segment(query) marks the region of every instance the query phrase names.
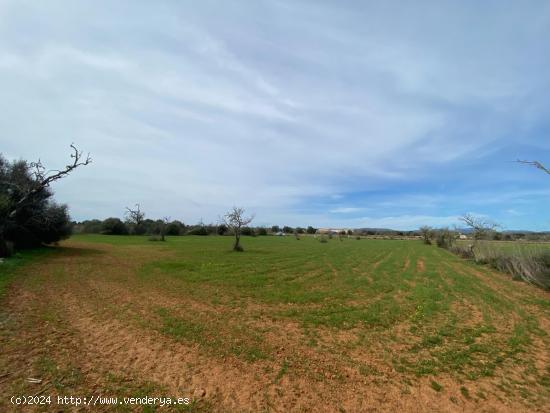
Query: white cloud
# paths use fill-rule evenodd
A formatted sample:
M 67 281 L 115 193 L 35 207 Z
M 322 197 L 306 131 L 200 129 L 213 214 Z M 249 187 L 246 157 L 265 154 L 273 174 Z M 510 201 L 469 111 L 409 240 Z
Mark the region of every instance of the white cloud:
M 26 159 L 42 158 L 49 166 L 64 165 L 67 145 L 73 141 L 93 154 L 94 164 L 56 186 L 58 198 L 69 203 L 75 218 L 121 214 L 125 206 L 141 201 L 150 216 L 172 215 L 188 221 L 213 220 L 233 203 L 251 207 L 267 221 L 296 216 L 296 209 L 313 198 L 341 201 L 347 194 L 404 182 L 413 184 L 449 163 L 482 155 L 485 147 L 498 148 L 509 143 L 508 133 L 546 116 L 545 86 L 548 82 L 546 40 L 549 36 L 548 10 L 522 8 L 495 13 L 480 5 L 473 14 L 468 7 L 431 5 L 429 15 L 419 6 L 358 5 L 349 9 L 337 4 L 266 3 L 236 3 L 215 14 L 210 4 L 117 2 L 116 7 L 102 2 L 61 2 L 50 5 L 9 1 L 0 4 L 0 68 L 2 151 Z M 434 210 L 444 204 L 446 195 L 399 195 L 368 205 L 394 217 L 364 219 L 372 226 L 414 225 L 422 218 L 443 223 L 448 215 L 394 215 L 402 200 Z M 319 209 L 342 215 L 366 210 L 355 206 L 323 205 Z M 325 217 L 320 213 L 309 216 L 322 222 L 341 217 Z M 489 203 L 485 197 L 471 197 L 472 203 Z M 529 16 L 537 24 L 521 25 Z
M 329 210 L 330 213 L 339 214 L 347 214 L 362 211 L 364 210 L 364 208 L 354 207 L 339 207 Z

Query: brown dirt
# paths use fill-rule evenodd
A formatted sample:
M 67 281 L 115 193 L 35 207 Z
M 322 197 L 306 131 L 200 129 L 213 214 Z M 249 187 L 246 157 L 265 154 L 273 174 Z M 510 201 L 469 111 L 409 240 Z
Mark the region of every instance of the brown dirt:
M 423 273 L 424 271 L 425 273 L 425 263 L 424 258 L 421 258 L 417 260 L 416 266 L 417 272 Z
M 322 411 L 371 412 L 400 410 L 407 412 L 513 412 L 530 410 L 526 405 L 502 397 L 489 379 L 475 384 L 479 388 L 487 388 L 485 400 L 464 397 L 460 389 L 463 384 L 451 376 L 441 375 L 435 379 L 444 387 L 439 393 L 431 387 L 431 378 L 410 377 L 396 371 L 388 361 L 388 356 L 405 348 L 414 338 L 407 323 L 397 324 L 389 333 L 402 337 L 402 342 L 389 345 L 382 340 L 366 341 L 370 344 L 351 351 L 345 350 L 359 339 L 360 330 L 317 329 L 314 333 L 316 345 L 308 344 L 309 332 L 297 323 L 258 316 L 254 322 L 254 329 L 265 332 L 266 340 L 274 351 L 272 357 L 250 363 L 235 356 L 212 353 L 199 345 L 175 340 L 154 328 L 154 308 L 167 308 L 178 314 L 200 314 L 209 319 L 238 310 L 205 304 L 180 294 L 175 294 L 136 281 L 136 270 L 154 254 L 154 259 L 170 256 L 170 252 L 130 247 L 114 256 L 110 247 L 97 244 L 90 246 L 70 242 L 72 247 L 25 269 L 25 275 L 10 290 L 0 317 L 0 396 L 0 411 L 14 411 L 4 397 L 14 394 L 96 394 L 117 395 L 124 389 L 132 391 L 152 385 L 151 394 L 191 397 L 197 389 L 205 390 L 205 395 L 197 400 L 196 409 L 208 411 Z M 472 325 L 481 321 L 479 308 L 465 302 Z M 39 376 L 43 381 L 39 386 L 26 382 L 26 378 Z M 52 360 L 54 367 L 49 370 L 39 366 L 44 359 Z M 537 367 L 541 369 L 548 365 L 548 349 Z M 424 259 L 417 260 L 417 271 L 425 271 Z M 113 411 L 108 407 L 98 407 L 92 411 Z M 244 311 L 267 312 L 252 306 Z M 29 406 L 19 411 L 41 411 Z M 360 371 L 359 366 L 365 366 L 367 373 Z M 32 281 L 37 277 L 42 278 L 40 283 Z M 373 264 L 380 264 L 387 256 Z

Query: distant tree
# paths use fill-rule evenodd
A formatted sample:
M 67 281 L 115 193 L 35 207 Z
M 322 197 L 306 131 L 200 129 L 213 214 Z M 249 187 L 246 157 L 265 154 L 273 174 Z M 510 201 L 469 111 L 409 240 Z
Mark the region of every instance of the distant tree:
M 190 235 L 194 235 L 207 236 L 208 234 L 208 230 L 206 226 L 203 222 L 202 220 L 187 233 Z
M 118 218 L 112 217 L 104 220 L 102 226 L 102 233 L 108 235 L 128 235 L 128 229 L 124 222 L 123 222 Z
M 238 251 L 244 251 L 240 243 L 241 233 L 242 229 L 252 222 L 254 218 L 254 215 L 246 217 L 244 208 L 239 207 L 234 207 L 224 215 L 224 220 L 225 224 L 231 229 L 234 235 L 235 239 L 233 250 Z
M 351 236 L 352 234 L 353 236 L 353 230 L 349 229 L 347 232 L 347 234 Z
M 293 228 L 288 226 L 284 226 L 282 230 L 284 233 L 291 234 L 295 231 L 294 230 Z
M 101 221 L 97 219 L 92 219 L 94 220 L 88 220 L 84 221 L 81 223 L 82 227 L 82 233 L 100 233 L 102 229 L 102 221 Z
M 296 227 L 295 230 L 296 233 L 301 234 L 303 234 L 307 231 L 304 228 L 300 227 Z
M 219 224 L 217 227 L 217 234 L 220 235 L 224 235 L 228 232 L 228 228 L 227 225 L 223 224 Z
M 164 216 L 160 221 L 160 231 L 161 241 L 165 241 L 165 237 L 167 233 L 169 222 L 170 224 L 170 217 Z
M 267 235 L 267 229 L 264 227 L 259 227 L 257 230 L 257 234 L 261 236 L 263 236 Z
M 280 232 L 280 227 L 277 225 L 275 225 L 271 227 L 271 231 L 272 233 L 276 233 Z
M 6 161 L 0 154 L 0 257 L 9 255 L 11 248 L 8 247 L 8 242 L 17 246 L 33 246 L 48 242 L 54 242 L 69 235 L 71 226 L 66 206 L 55 204 L 49 199 L 54 195 L 49 186 L 54 182 L 67 176 L 80 166 L 88 165 L 92 161 L 89 154 L 85 159 L 80 151 L 72 144 L 71 162 L 62 169 L 58 170 L 47 170 L 40 160 L 29 163 L 23 160 L 11 162 Z
M 306 230 L 307 233 L 310 234 L 315 234 L 317 230 L 315 230 L 317 229 L 311 226 L 308 226 Z
M 435 231 L 435 237 L 437 246 L 441 248 L 450 249 L 452 248 L 454 244 L 457 237 L 457 232 L 453 231 L 448 228 L 442 228 Z
M 175 220 L 169 223 L 167 227 L 166 234 L 166 235 L 177 236 L 182 234 L 185 230 L 185 226 L 181 221 Z
M 425 244 L 429 245 L 432 243 L 432 239 L 434 236 L 434 231 L 431 227 L 427 226 L 421 226 L 419 230 L 421 236 L 424 243 Z
M 126 222 L 131 229 L 133 234 L 139 235 L 144 234 L 146 229 L 143 225 L 143 222 L 145 217 L 145 213 L 140 210 L 140 205 L 138 202 L 133 209 L 126 207 L 125 217 L 126 215 Z
M 241 235 L 246 236 L 256 236 L 256 232 L 255 232 L 254 228 L 247 226 L 246 226 L 241 229 Z

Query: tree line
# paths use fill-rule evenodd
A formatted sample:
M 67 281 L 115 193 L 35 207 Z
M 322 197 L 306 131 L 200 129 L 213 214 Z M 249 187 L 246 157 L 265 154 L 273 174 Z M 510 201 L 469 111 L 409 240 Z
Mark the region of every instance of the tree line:
M 175 236 L 196 235 L 202 236 L 217 235 L 233 235 L 231 230 L 225 222 L 215 223 L 205 223 L 201 221 L 195 224 L 186 224 L 180 220 L 170 220 L 167 222 L 161 219 L 155 219 L 143 218 L 138 225 L 135 221 L 114 217 L 110 217 L 103 220 L 95 219 L 80 221 L 72 221 L 72 227 L 75 234 L 131 235 L 159 235 L 164 231 L 165 235 Z M 268 227 L 264 226 L 254 226 L 246 225 L 241 228 L 241 235 L 248 236 L 257 236 L 276 235 L 280 233 L 291 234 L 316 234 L 317 228 L 311 226 L 305 227 L 300 227 L 280 226 L 276 225 Z

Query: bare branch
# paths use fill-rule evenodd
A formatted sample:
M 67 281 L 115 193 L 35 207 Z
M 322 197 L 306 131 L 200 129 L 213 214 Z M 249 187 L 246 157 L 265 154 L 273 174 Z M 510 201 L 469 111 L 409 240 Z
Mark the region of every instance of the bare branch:
M 72 152 L 70 156 L 73 162 L 65 166 L 65 169 L 61 170 L 48 170 L 47 172 L 40 159 L 36 162 L 31 163 L 30 167 L 34 169 L 33 175 L 34 179 L 33 188 L 20 198 L 11 209 L 8 215 L 11 219 L 16 214 L 19 209 L 32 199 L 32 197 L 49 186 L 53 182 L 63 178 L 69 175 L 76 168 L 90 164 L 92 160 L 89 154 L 83 159 L 83 152 L 78 150 L 74 143 L 71 143 Z
M 126 207 L 126 211 L 125 213 L 127 222 L 134 224 L 138 226 L 143 222 L 145 215 L 145 213 L 140 210 L 140 205 L 141 204 L 137 203 L 135 205 L 135 209 L 130 209 L 132 208 Z
M 246 218 L 244 208 L 234 206 L 223 218 L 226 225 L 233 231 L 235 238 L 235 243 L 233 249 L 237 251 L 242 251 L 242 247 L 240 245 L 240 239 L 242 228 L 246 226 L 251 223 L 254 218 L 254 214 Z
M 484 237 L 489 233 L 495 230 L 501 226 L 498 224 L 480 217 L 477 217 L 471 214 L 465 214 L 458 219 L 465 223 L 469 228 L 473 230 L 475 240 L 480 239 Z
M 537 161 L 531 161 L 521 160 L 517 160 L 518 163 L 526 164 L 532 166 L 545 172 L 548 174 L 550 174 L 550 169 L 546 167 L 541 163 Z

